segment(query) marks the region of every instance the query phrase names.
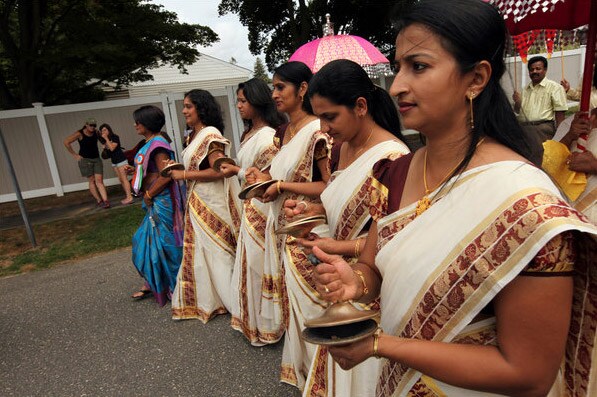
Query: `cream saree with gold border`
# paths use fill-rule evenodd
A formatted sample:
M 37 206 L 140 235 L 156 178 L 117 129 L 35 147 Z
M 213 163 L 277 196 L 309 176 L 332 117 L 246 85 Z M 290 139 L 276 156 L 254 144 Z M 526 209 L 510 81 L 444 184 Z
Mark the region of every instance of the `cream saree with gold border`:
M 418 217 L 414 217 L 416 202 L 378 221 L 378 252 L 375 262 L 383 278 L 381 293 L 381 325 L 386 333 L 408 338 L 481 344 L 495 344 L 495 326 L 491 319 L 482 323 L 470 324 L 473 319 L 496 295 L 500 290 L 519 274 L 545 244 L 556 235 L 568 230 L 577 230 L 597 235 L 597 228 L 589 223 L 585 217 L 566 203 L 548 177 L 539 168 L 517 161 L 506 161 L 475 168 L 452 180 L 444 190 L 448 193 L 434 202 L 428 210 Z M 572 382 L 577 382 L 575 396 L 585 395 L 580 390 L 595 390 L 594 369 L 590 354 L 594 353 L 597 297 L 595 293 L 596 271 L 594 263 L 587 267 L 581 259 L 574 265 L 580 279 L 575 281 L 575 310 L 583 314 L 583 336 L 571 335 L 569 350 L 589 352 L 589 357 L 573 363 L 579 371 L 587 375 L 586 379 L 566 378 Z M 382 359 L 382 368 L 377 381 L 376 396 L 488 396 L 492 394 L 471 391 L 443 384 L 401 364 Z
M 242 214 L 235 262 L 232 277 L 231 322 L 233 328 L 243 333 L 248 340 L 255 346 L 263 345 L 272 339 L 264 330 L 259 329 L 257 321 L 260 312 L 262 279 L 265 248 L 265 230 L 269 205 L 256 199 L 251 199 L 242 201 Z M 278 149 L 273 142 L 275 131 L 272 127 L 263 127 L 247 140 L 242 143 L 237 156 L 240 167 L 246 169 L 250 167 L 265 168 L 270 164 Z
M 409 148 L 400 141 L 394 140 L 379 143 L 366 151 L 345 169 L 334 172 L 321 197 L 322 202 L 325 208 L 329 226 L 333 238 L 340 240 L 353 240 L 357 238 L 366 236 L 365 228 L 371 218 L 369 209 L 370 201 L 370 173 L 375 163 L 381 159 L 386 158 L 395 159 L 409 152 Z M 354 397 L 358 396 L 367 397 L 374 394 L 374 384 L 368 380 L 377 373 L 378 360 L 370 359 L 351 370 L 345 371 L 333 361 L 326 348 L 318 345 L 311 364 L 303 396 Z
M 183 260 L 178 274 L 176 287 L 172 297 L 172 319 L 188 319 L 195 318 L 205 322 L 218 314 L 226 313 L 231 303 L 231 280 L 236 250 L 237 231 L 240 224 L 240 214 L 232 191 L 239 191 L 237 186 L 234 190 L 232 184 L 239 183 L 234 177 L 207 182 L 189 182 L 187 192 L 188 200 L 185 218 Z M 206 127 L 200 131 L 182 153 L 186 170 L 199 170 L 199 166 L 207 157 L 210 145 L 215 142 L 223 144 L 227 156 L 230 150 L 230 143 L 215 127 Z
M 310 200 L 304 196 L 284 191 L 271 205 L 266 227 L 264 272 L 262 290 L 261 314 L 258 322 L 260 329 L 267 330 L 273 341 L 278 341 L 284 333 L 284 344 L 281 367 L 281 380 L 297 386 L 302 389 L 310 360 L 315 349 L 313 346 L 306 346 L 299 336 L 302 316 L 319 311 L 325 304 L 316 293 L 311 277 L 312 267 L 301 248 L 297 245 L 294 238 L 286 235 L 276 235 L 275 230 L 285 224 L 283 205 L 286 199 Z M 273 179 L 294 182 L 311 182 L 313 177 L 315 150 L 318 143 L 323 142 L 328 145 L 328 136 L 320 132 L 320 120 L 313 120 L 302 128 L 291 140 L 282 147 L 271 163 L 270 172 Z M 297 312 L 299 307 L 307 311 L 303 313 Z

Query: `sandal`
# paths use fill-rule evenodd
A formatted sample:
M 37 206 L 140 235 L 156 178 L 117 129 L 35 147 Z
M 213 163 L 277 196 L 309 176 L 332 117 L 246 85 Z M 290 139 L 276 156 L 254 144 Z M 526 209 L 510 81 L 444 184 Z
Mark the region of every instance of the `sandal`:
M 145 290 L 141 289 L 133 294 L 132 296 L 131 294 L 131 298 L 135 300 L 141 300 L 151 295 L 153 291 L 149 290 Z

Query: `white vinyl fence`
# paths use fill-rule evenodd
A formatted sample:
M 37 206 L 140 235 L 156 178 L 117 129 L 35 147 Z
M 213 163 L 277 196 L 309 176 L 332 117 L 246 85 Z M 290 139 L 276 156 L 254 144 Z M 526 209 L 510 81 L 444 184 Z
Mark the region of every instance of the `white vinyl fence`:
M 0 111 L 0 125 L 23 197 L 28 198 L 52 195 L 62 196 L 66 192 L 88 189 L 88 181 L 81 177 L 76 162 L 63 146 L 63 140 L 84 125 L 86 119 L 93 116 L 99 124 L 109 123 L 119 137 L 124 148 L 132 148 L 141 138 L 136 134 L 132 116 L 133 111 L 143 105 L 153 105 L 162 109 L 166 116 L 165 128 L 173 140 L 172 146 L 180 157 L 185 123 L 182 114 L 183 93 L 163 93 L 159 95 L 108 101 L 45 107 L 40 103 L 36 103 L 33 108 L 4 111 Z M 236 110 L 236 87 L 230 86 L 224 89 L 210 90 L 223 110 L 225 126 L 224 134 L 233 144 L 233 152 L 239 147 L 243 124 Z M 6 163 L 3 158 L 0 162 L 0 202 L 15 201 L 16 197 Z M 113 171 L 109 160 L 104 160 L 104 177 L 106 185 L 118 185 L 119 181 Z M 77 151 L 76 142 L 73 146 Z

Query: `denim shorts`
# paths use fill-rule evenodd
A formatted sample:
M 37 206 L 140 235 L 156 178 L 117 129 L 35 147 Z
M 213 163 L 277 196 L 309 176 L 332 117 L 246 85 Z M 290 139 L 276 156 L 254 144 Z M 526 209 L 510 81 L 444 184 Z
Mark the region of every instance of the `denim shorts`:
M 129 164 L 127 160 L 124 160 L 116 164 L 112 163 L 112 167 L 116 168 L 127 165 Z

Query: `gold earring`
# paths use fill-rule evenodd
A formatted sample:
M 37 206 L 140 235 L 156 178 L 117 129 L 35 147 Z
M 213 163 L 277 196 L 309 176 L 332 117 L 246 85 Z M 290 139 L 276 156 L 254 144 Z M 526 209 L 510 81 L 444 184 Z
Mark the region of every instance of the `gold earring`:
M 476 93 L 472 92 L 468 95 L 470 111 L 470 125 L 471 131 L 474 130 L 474 122 L 473 103 L 473 99 Z

